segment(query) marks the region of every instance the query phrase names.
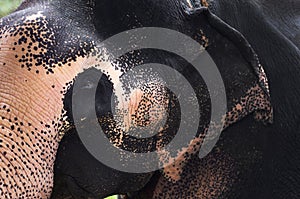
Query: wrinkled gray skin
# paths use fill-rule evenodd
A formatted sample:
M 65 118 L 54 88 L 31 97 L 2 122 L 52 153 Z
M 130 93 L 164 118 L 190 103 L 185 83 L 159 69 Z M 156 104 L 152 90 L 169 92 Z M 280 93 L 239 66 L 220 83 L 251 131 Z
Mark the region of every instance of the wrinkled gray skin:
M 207 9 L 195 9 L 201 2 L 192 2 L 192 7 L 187 1 L 123 0 L 110 1 L 76 0 L 72 1 L 52 0 L 24 1 L 18 11 L 0 21 L 0 74 L 2 82 L 0 86 L 0 198 L 49 198 L 52 193 L 52 198 L 99 198 L 114 194 L 125 194 L 134 198 L 299 198 L 299 147 L 298 143 L 299 105 L 299 38 L 299 3 L 293 0 L 286 3 L 270 1 L 220 1 L 202 2 L 203 6 L 209 4 L 210 13 Z M 94 58 L 95 44 L 119 32 L 133 28 L 146 26 L 163 27 L 179 31 L 193 38 L 205 47 L 216 63 L 224 80 L 227 96 L 229 113 L 238 113 L 236 118 L 229 118 L 227 122 L 229 127 L 224 131 L 220 140 L 210 155 L 200 160 L 196 153 L 189 152 L 179 168 L 182 172 L 174 176 L 167 173 L 169 167 L 154 173 L 142 174 L 123 173 L 107 167 L 93 158 L 81 143 L 73 126 L 70 93 L 75 79 L 87 69 L 91 69 L 98 62 Z M 158 62 L 169 65 L 186 75 L 197 92 L 201 110 L 205 113 L 199 124 L 199 137 L 203 136 L 203 131 L 209 120 L 209 101 L 203 80 L 193 72 L 186 62 L 169 53 L 149 51 L 142 53 L 139 58 L 146 62 Z M 109 98 L 113 84 L 105 77 L 100 81 L 96 102 L 99 119 L 109 113 Z M 272 125 L 265 125 L 259 121 L 253 119 L 253 113 L 262 112 L 261 107 L 268 110 L 270 98 L 274 109 L 274 121 Z M 260 77 L 258 61 L 253 50 L 256 51 L 270 81 L 270 94 L 264 81 Z M 245 98 L 248 105 L 243 106 L 240 112 L 233 109 Z M 177 115 L 176 102 L 171 106 L 170 115 L 176 119 Z M 261 93 L 248 93 L 253 88 L 257 88 Z M 176 129 L 169 128 L 165 131 L 172 134 Z M 153 143 L 161 140 L 158 136 Z M 120 67 L 125 67 L 126 63 L 121 63 Z M 218 16 L 221 20 L 214 16 L 211 12 Z M 247 39 L 253 48 L 249 47 Z M 172 127 L 176 128 L 176 123 Z

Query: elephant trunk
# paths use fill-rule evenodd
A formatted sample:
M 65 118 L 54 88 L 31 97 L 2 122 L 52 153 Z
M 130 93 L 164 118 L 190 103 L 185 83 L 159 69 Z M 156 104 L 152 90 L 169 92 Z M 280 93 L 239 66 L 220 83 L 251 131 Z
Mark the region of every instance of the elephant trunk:
M 0 144 L 1 152 L 0 161 L 1 175 L 0 179 L 1 197 L 8 198 L 19 198 L 24 195 L 30 198 L 38 197 L 39 198 L 46 198 L 50 196 L 51 192 L 53 177 L 53 167 L 56 151 L 58 147 L 58 127 L 60 123 L 61 108 L 59 105 L 59 95 L 55 93 L 55 89 L 49 89 L 45 83 L 28 72 L 18 70 L 15 64 L 8 60 L 3 59 L 0 68 L 0 74 L 2 81 L 0 87 Z

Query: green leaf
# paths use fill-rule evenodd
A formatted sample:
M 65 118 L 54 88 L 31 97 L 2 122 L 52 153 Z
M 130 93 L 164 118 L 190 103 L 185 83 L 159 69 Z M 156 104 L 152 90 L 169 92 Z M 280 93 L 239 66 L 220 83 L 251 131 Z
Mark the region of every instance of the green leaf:
M 115 196 L 111 196 L 106 198 L 104 199 L 117 199 L 119 197 Z
M 16 9 L 20 4 L 22 0 L 0 0 L 0 17 L 2 17 L 7 15 Z

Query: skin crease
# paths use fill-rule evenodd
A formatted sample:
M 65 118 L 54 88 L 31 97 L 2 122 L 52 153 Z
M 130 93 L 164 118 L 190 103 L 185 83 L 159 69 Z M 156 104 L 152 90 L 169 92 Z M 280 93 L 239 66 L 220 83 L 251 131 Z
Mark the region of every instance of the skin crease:
M 0 75 L 5 81 L 0 86 L 0 129 L 1 162 L 0 196 L 10 198 L 49 198 L 53 187 L 54 163 L 59 142 L 64 133 L 68 131 L 61 142 L 56 164 L 61 166 L 56 173 L 56 181 L 61 187 L 55 186 L 53 198 L 69 198 L 95 198 L 117 193 L 134 192 L 140 190 L 149 180 L 153 173 L 143 175 L 125 174 L 106 167 L 93 159 L 80 142 L 74 129 L 68 130 L 72 124 L 68 107 L 68 97 L 74 78 L 93 66 L 98 69 L 104 69 L 109 77 L 103 81 L 115 83 L 121 74 L 96 46 L 97 42 L 122 31 L 136 27 L 151 26 L 170 28 L 180 31 L 194 38 L 207 49 L 219 66 L 225 82 L 228 93 L 228 107 L 234 117 L 227 116 L 229 125 L 252 113 L 264 111 L 268 113 L 266 118 L 256 118 L 263 121 L 270 118 L 270 107 L 267 82 L 256 57 L 247 43 L 238 33 L 230 31 L 229 27 L 220 27 L 218 23 L 223 24 L 207 12 L 193 14 L 186 12 L 188 7 L 182 6 L 182 1 L 165 1 L 159 4 L 155 1 L 145 0 L 136 4 L 129 0 L 122 3 L 107 1 L 98 2 L 79 0 L 74 2 L 56 1 L 49 3 L 45 1 L 24 2 L 19 11 L 0 21 Z M 199 198 L 218 197 L 229 190 L 237 180 L 235 171 L 236 163 L 230 151 L 220 152 L 228 147 L 217 147 L 212 154 L 219 154 L 210 156 L 200 163 L 197 157 L 196 141 L 191 147 L 187 157 L 183 157 L 180 166 L 171 166 L 171 170 L 182 170 L 178 174 L 168 173 L 168 168 L 160 171 L 157 188 L 154 192 L 153 198 L 195 197 Z M 207 100 L 201 79 L 190 71 L 187 64 L 172 55 L 150 53 L 149 59 L 154 58 L 186 73 L 198 91 L 198 99 Z M 132 92 L 137 98 L 130 101 L 129 110 L 136 111 L 136 104 L 141 102 L 140 89 Z M 241 103 L 244 97 L 250 106 Z M 110 173 L 109 181 L 103 177 Z M 121 146 L 126 145 L 122 141 L 118 141 Z M 125 18 L 126 12 L 133 13 Z M 198 174 L 196 178 L 190 179 L 194 174 Z M 142 57 L 147 63 L 147 56 Z M 100 110 L 101 115 L 107 110 Z M 198 137 L 203 141 L 203 134 Z M 114 9 L 117 12 L 107 12 Z M 230 32 L 224 35 L 224 30 Z M 104 89 L 109 87 L 104 83 Z M 197 191 L 190 192 L 196 187 Z M 113 128 L 111 132 L 119 130 Z M 199 134 L 203 132 L 199 127 Z M 216 184 L 215 180 L 222 182 Z M 206 172 L 200 171 L 207 168 Z M 207 108 L 205 102 L 203 108 Z M 209 182 L 211 187 L 206 186 Z M 254 92 L 250 92 L 254 88 Z

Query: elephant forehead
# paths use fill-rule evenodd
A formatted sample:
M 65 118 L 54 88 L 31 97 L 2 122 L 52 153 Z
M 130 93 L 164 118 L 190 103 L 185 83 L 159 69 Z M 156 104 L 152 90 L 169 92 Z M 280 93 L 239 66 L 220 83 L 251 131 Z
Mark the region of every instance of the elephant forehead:
M 119 80 L 121 75 L 124 74 L 124 65 L 120 65 L 105 47 L 99 45 L 99 38 L 88 32 L 82 29 L 77 29 L 72 32 L 72 29 L 66 29 L 60 24 L 54 21 L 49 14 L 42 11 L 37 11 L 29 15 L 20 17 L 20 19 L 11 21 L 9 18 L 1 22 L 4 24 L 1 29 L 1 38 L 3 60 L 7 59 L 12 60 L 15 64 L 14 70 L 21 69 L 18 71 L 28 71 L 37 77 L 45 78 L 45 82 L 58 89 L 55 83 L 64 84 L 64 90 L 73 81 L 75 77 L 86 69 L 93 67 L 98 69 L 110 78 L 109 79 L 114 84 L 120 84 Z M 132 60 L 122 59 L 118 61 L 122 63 L 129 62 L 133 65 Z M 142 61 L 136 61 L 142 64 Z
M 64 40 L 58 37 L 57 33 L 61 27 L 59 27 L 49 23 L 49 19 L 40 11 L 27 17 L 23 16 L 15 22 L 8 22 L 9 24 L 2 27 L 1 32 L 2 38 L 2 45 L 7 45 L 11 47 L 9 50 L 15 52 L 15 57 L 18 63 L 18 66 L 29 71 L 32 71 L 38 74 L 40 73 L 53 74 L 55 68 L 61 67 L 64 65 L 71 66 L 71 62 L 77 61 L 78 57 L 83 57 L 87 54 L 83 45 L 92 45 L 84 42 L 75 47 L 73 40 Z M 73 45 L 66 45 L 67 42 Z M 63 46 L 61 42 L 65 43 Z

